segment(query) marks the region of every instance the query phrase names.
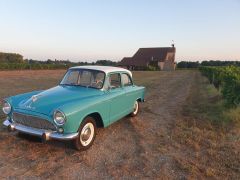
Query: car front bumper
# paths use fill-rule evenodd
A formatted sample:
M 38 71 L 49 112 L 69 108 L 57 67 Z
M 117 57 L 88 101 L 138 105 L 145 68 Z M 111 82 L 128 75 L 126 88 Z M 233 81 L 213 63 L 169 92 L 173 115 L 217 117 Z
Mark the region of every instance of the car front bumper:
M 75 139 L 78 135 L 78 133 L 74 133 L 62 134 L 55 131 L 51 131 L 29 127 L 19 124 L 10 122 L 7 118 L 3 123 L 4 126 L 8 127 L 8 130 L 11 131 L 17 130 L 17 131 L 28 134 L 36 136 L 42 137 L 44 141 L 51 140 L 49 139 L 66 140 L 70 140 Z

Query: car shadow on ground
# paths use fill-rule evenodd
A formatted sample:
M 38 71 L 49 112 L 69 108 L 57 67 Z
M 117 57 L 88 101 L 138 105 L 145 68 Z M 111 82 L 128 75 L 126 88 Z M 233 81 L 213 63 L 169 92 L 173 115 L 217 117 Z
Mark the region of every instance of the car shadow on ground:
M 71 149 L 75 150 L 73 145 L 72 141 L 64 141 L 56 140 L 52 140 L 45 142 L 43 141 L 41 137 L 35 136 L 30 135 L 19 132 L 17 132 L 17 137 L 21 138 L 23 140 L 27 141 L 29 143 L 37 143 L 35 144 L 41 143 L 46 145 L 47 146 L 53 146 L 58 148 L 67 149 Z

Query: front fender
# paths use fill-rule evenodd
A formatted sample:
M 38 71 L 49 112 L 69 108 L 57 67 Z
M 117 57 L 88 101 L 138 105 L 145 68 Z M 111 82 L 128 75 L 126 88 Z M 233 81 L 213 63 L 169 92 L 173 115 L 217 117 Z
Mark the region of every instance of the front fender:
M 80 100 L 78 100 L 65 104 L 58 108 L 64 112 L 67 118 L 67 121 L 63 127 L 66 133 L 70 133 L 77 132 L 81 123 L 86 116 L 93 113 L 99 113 L 103 121 L 104 126 L 107 126 L 109 123 L 109 113 L 110 105 L 109 100 L 106 95 L 107 94 L 102 94 L 104 95 L 96 96 Z

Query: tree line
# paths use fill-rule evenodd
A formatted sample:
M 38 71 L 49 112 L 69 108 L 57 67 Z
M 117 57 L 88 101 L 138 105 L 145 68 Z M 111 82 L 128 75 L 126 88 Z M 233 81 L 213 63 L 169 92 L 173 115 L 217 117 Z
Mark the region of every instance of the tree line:
M 206 60 L 201 62 L 197 61 L 196 62 L 188 61 L 182 61 L 178 63 L 177 64 L 177 68 L 198 68 L 202 66 L 212 66 L 216 67 L 225 66 L 240 66 L 240 61 L 226 61 L 214 60 L 206 61 Z
M 30 59 L 24 59 L 22 55 L 21 54 L 13 53 L 8 53 L 0 52 L 0 70 L 4 70 L 25 69 L 66 69 L 73 66 L 88 65 L 94 65 L 113 66 L 117 66 L 118 62 L 113 61 L 109 60 L 98 60 L 94 62 L 86 62 L 88 61 L 82 62 L 72 62 L 69 60 L 56 60 L 58 59 L 53 60 L 49 59 L 45 61 L 36 60 Z M 240 61 L 225 61 L 215 60 L 211 60 L 209 61 L 204 61 L 200 62 L 198 61 L 194 62 L 190 61 L 182 61 L 178 63 L 177 64 L 177 68 L 182 69 L 196 69 L 202 66 L 212 66 L 216 67 L 221 66 L 229 66 L 231 65 L 236 66 L 240 66 Z M 153 66 L 154 70 L 158 69 L 159 68 Z M 153 69 L 148 69 L 151 70 Z
M 0 70 L 11 70 L 20 69 L 18 70 L 31 69 L 35 70 L 38 69 L 66 69 L 73 66 L 90 65 L 95 65 L 112 66 L 116 66 L 118 62 L 116 62 L 109 60 L 98 60 L 94 62 L 86 62 L 88 61 L 82 62 L 72 62 L 69 60 L 56 60 L 58 59 L 53 60 L 49 59 L 45 61 L 36 60 L 30 59 L 23 59 L 23 56 L 19 54 L 13 53 L 6 53 L 0 52 Z

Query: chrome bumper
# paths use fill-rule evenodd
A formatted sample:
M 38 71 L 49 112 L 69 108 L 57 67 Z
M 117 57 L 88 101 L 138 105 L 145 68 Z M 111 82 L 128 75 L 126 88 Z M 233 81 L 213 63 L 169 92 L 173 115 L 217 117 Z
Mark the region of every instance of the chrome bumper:
M 34 128 L 25 126 L 20 124 L 12 123 L 7 119 L 3 122 L 3 125 L 7 127 L 11 131 L 17 130 L 17 131 L 32 135 L 41 137 L 46 141 L 51 139 L 64 140 L 71 140 L 77 137 L 78 135 L 78 133 L 61 134 L 55 131 L 50 131 L 39 129 Z

